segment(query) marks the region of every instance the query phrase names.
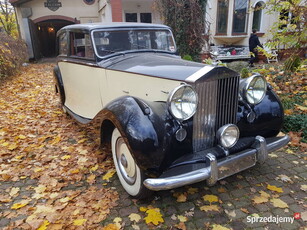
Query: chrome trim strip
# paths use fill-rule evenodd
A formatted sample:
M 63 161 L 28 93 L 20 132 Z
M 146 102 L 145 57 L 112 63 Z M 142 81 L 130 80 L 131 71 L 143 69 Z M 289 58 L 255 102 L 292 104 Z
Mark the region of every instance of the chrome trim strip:
M 260 146 L 255 144 L 256 149 L 248 149 L 227 157 L 221 161 L 217 162 L 217 168 L 220 174 L 218 180 L 219 180 L 251 167 L 255 165 L 258 159 L 257 155 L 262 154 L 261 151 L 271 152 L 276 150 L 286 145 L 290 140 L 289 135 L 284 136 L 266 145 L 266 143 L 262 140 Z M 147 179 L 143 182 L 146 187 L 151 190 L 157 191 L 162 190 L 166 190 L 175 188 L 191 184 L 202 181 L 208 179 L 213 175 L 215 178 L 215 169 L 214 162 L 211 166 L 186 173 L 180 175 L 163 178 L 151 178 Z M 229 166 L 237 165 L 237 163 L 242 163 L 246 162 L 246 167 L 237 168 L 233 169 Z M 224 171 L 224 168 L 228 168 L 231 173 L 224 175 L 220 173 Z M 255 142 L 259 142 L 259 139 L 263 139 L 259 135 Z M 250 159 L 249 163 L 246 159 Z M 267 147 L 263 148 L 264 144 Z
M 214 155 L 210 153 L 205 157 L 209 159 L 210 163 L 211 174 L 210 176 L 207 180 L 208 187 L 209 186 L 213 186 L 218 180 L 218 173 L 217 160 L 215 156 L 216 155 Z
M 215 68 L 214 66 L 205 66 L 187 78 L 186 79 L 187 82 L 193 83 L 195 82 L 200 78 L 211 71 L 211 70 Z

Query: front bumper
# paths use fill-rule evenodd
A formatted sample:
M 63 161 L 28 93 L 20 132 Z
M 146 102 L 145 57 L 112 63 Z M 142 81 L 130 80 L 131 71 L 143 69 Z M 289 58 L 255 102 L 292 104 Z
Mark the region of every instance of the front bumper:
M 166 190 L 175 188 L 191 184 L 205 180 L 207 180 L 208 185 L 214 185 L 217 181 L 227 177 L 254 166 L 257 162 L 264 163 L 268 157 L 268 153 L 276 150 L 288 144 L 290 140 L 289 136 L 286 135 L 282 137 L 268 138 L 266 139 L 260 136 L 255 137 L 255 142 L 252 147 L 243 151 L 228 156 L 218 161 L 214 155 L 210 153 L 205 156 L 210 161 L 210 166 L 206 167 L 192 171 L 176 175 L 160 178 L 150 178 L 145 180 L 144 184 L 148 189 L 156 191 L 162 190 Z

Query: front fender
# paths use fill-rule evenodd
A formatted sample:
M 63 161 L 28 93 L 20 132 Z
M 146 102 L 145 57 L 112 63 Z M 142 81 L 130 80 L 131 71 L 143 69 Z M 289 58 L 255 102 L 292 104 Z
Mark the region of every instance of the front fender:
M 249 136 L 253 136 L 260 135 L 264 137 L 269 137 L 276 136 L 280 131 L 282 127 L 284 118 L 284 114 L 282 105 L 278 97 L 272 89 L 268 88 L 266 95 L 261 103 L 253 106 L 251 104 L 251 108 L 255 115 L 255 119 L 251 122 L 248 121 L 247 114 L 251 111 L 243 106 L 239 106 L 238 118 L 238 122 L 237 124 L 240 130 L 241 137 Z
M 109 120 L 114 126 L 118 128 L 122 136 L 126 141 L 131 152 L 139 167 L 151 173 L 155 173 L 159 174 L 167 155 L 170 151 L 174 130 L 176 129 L 176 125 L 166 109 L 166 102 L 152 102 L 149 104 L 139 99 L 129 96 L 125 96 L 113 101 L 107 105 L 103 112 L 103 119 L 102 124 L 108 124 Z M 102 142 L 106 141 L 106 136 L 102 135 Z M 103 127 L 102 128 L 102 133 L 104 132 Z

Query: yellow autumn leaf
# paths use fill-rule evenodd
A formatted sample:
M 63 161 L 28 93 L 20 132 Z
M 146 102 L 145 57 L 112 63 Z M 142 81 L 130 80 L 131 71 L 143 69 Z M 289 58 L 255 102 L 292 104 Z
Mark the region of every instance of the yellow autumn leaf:
M 26 139 L 26 136 L 22 135 L 18 135 L 20 136 L 17 136 L 17 138 L 22 139 Z
M 116 170 L 115 169 L 112 169 L 108 170 L 108 172 L 101 178 L 104 180 L 110 181 L 108 180 L 115 174 Z
M 142 212 L 146 212 L 148 209 L 148 208 L 141 206 L 143 207 L 141 207 L 138 209 Z
M 97 163 L 96 165 L 90 168 L 90 171 L 94 172 L 92 171 L 97 171 L 98 167 L 99 167 Z
M 186 222 L 188 220 L 186 216 L 178 215 L 177 217 L 180 222 Z
M 213 225 L 212 226 L 212 230 L 230 230 L 230 229 L 221 225 L 215 224 Z
M 295 103 L 296 108 L 302 111 L 307 111 L 307 107 L 296 104 Z
M 73 221 L 73 225 L 77 226 L 81 226 L 88 220 L 86 219 L 78 219 Z
M 62 203 L 68 203 L 66 202 L 70 201 L 70 197 L 65 197 L 58 200 Z
M 203 199 L 204 201 L 208 201 L 209 203 L 218 202 L 218 200 L 219 200 L 217 196 L 213 195 L 206 195 L 202 197 L 204 198 Z
M 9 194 L 10 196 L 14 196 L 17 195 L 20 190 L 21 189 L 17 187 L 13 187 L 10 192 Z
M 103 230 L 119 230 L 119 229 L 116 224 L 111 223 L 111 224 L 106 225 L 108 226 L 103 227 Z
M 203 205 L 205 206 L 201 206 L 200 209 L 201 210 L 206 212 L 211 211 L 215 211 L 219 212 L 219 207 L 216 205 Z
M 303 191 L 307 192 L 307 185 L 301 185 L 300 189 Z
M 270 195 L 267 193 L 263 191 L 259 191 L 260 195 L 261 194 L 260 196 L 256 196 L 252 198 L 252 199 L 254 203 L 255 204 L 259 204 L 268 202 Z
M 62 156 L 61 159 L 64 160 L 70 159 L 72 157 L 69 155 L 64 155 L 66 156 Z
M 273 185 L 269 185 L 268 183 L 267 188 L 268 189 L 272 191 L 278 192 L 279 193 L 283 193 L 283 192 L 282 188 L 277 187 Z
M 69 172 L 72 174 L 77 174 L 81 171 L 78 169 L 74 169 Z
M 177 202 L 186 202 L 187 198 L 188 197 L 184 194 L 178 194 L 177 198 Z
M 60 142 L 61 140 L 61 136 L 57 136 L 56 139 L 55 137 L 51 144 L 52 145 L 54 145 Z
M 96 176 L 93 174 L 92 174 L 87 178 L 87 182 L 90 184 L 96 183 L 95 182 Z
M 288 207 L 287 203 L 286 203 L 280 199 L 276 198 L 271 199 L 270 201 L 273 205 L 274 207 L 281 208 L 288 208 Z
M 198 188 L 189 187 L 187 191 L 189 195 L 190 194 L 193 195 L 193 194 L 198 193 Z
M 20 156 L 15 156 L 15 159 L 19 160 L 25 156 L 22 155 L 18 155 Z
M 221 188 L 218 188 L 218 192 L 220 193 L 224 193 L 228 191 L 223 187 L 219 187 Z
M 137 223 L 140 221 L 141 217 L 140 215 L 135 213 L 131 213 L 128 217 L 129 217 L 130 221 L 135 221 Z
M 48 220 L 45 220 L 43 223 L 37 230 L 46 230 L 49 224 L 50 224 Z
M 29 204 L 30 200 L 23 200 L 20 202 L 16 203 L 12 205 L 11 209 L 15 210 L 18 209 L 19 209 Z
M 160 213 L 160 209 L 158 208 L 151 208 L 146 211 L 147 216 L 143 219 L 145 220 L 146 224 L 153 223 L 151 224 L 158 225 L 160 223 L 164 223 L 164 219 L 162 218 L 162 214 Z
M 9 144 L 8 149 L 12 151 L 16 149 L 17 147 L 18 149 L 18 147 L 17 143 L 14 143 L 10 145 Z
M 86 138 L 79 140 L 78 143 L 79 144 L 83 143 L 88 139 Z

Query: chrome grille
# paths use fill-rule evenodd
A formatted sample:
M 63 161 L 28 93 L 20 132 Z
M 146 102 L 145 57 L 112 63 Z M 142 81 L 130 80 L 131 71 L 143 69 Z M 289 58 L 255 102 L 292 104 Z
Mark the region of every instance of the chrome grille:
M 219 79 L 215 78 L 211 78 L 207 80 L 195 84 L 195 89 L 198 94 L 199 100 L 198 109 L 193 119 L 193 151 L 195 152 L 203 150 L 208 148 L 213 147 L 216 141 L 215 135 L 217 130 L 223 125 L 231 123 L 236 124 L 236 119 L 238 104 L 239 82 L 240 81 L 239 76 L 230 76 L 232 77 L 221 78 Z

